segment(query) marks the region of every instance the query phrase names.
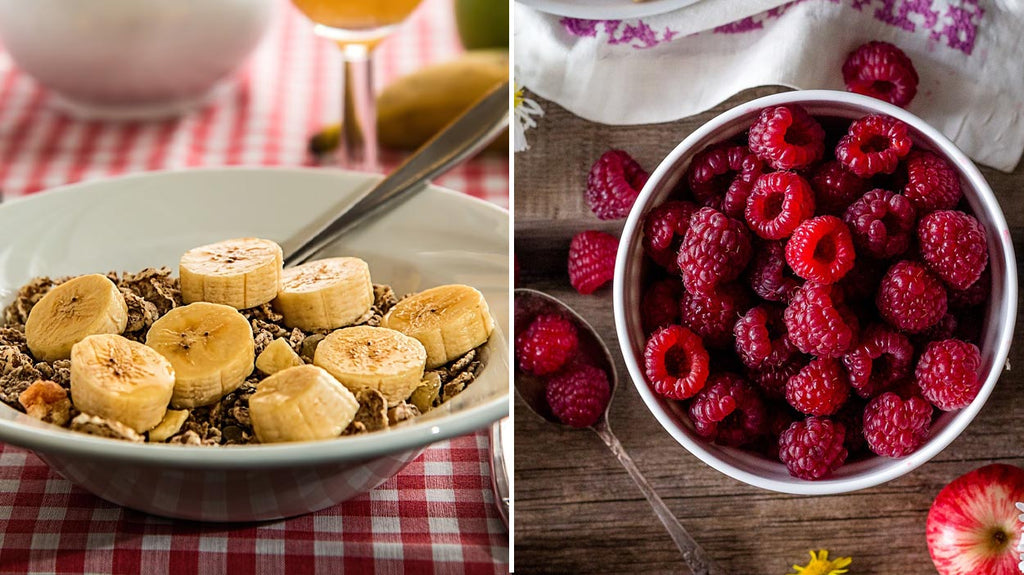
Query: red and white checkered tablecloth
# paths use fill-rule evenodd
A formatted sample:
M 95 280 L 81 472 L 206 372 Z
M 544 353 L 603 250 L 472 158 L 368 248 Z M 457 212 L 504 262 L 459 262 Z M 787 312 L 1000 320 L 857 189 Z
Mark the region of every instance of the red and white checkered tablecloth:
M 508 534 L 495 509 L 490 484 L 487 434 L 482 432 L 433 445 L 403 471 L 368 494 L 321 512 L 283 521 L 233 525 L 205 524 L 159 518 L 109 504 L 62 479 L 30 452 L 0 443 L 0 573 L 227 573 L 499 573 L 508 571 Z M 335 46 L 312 35 L 312 26 L 284 0 L 280 0 L 273 27 L 249 63 L 223 87 L 211 105 L 178 119 L 150 123 L 78 121 L 54 109 L 49 93 L 16 68 L 0 46 L 0 189 L 5 200 L 72 182 L 144 170 L 223 165 L 308 165 L 307 136 L 337 117 L 341 65 Z M 451 0 L 426 0 L 415 15 L 378 50 L 377 82 L 381 84 L 430 62 L 445 60 L 461 50 L 451 15 Z M 479 158 L 441 178 L 437 183 L 508 207 L 508 159 L 491 155 Z M 401 157 L 386 154 L 385 165 L 394 165 Z

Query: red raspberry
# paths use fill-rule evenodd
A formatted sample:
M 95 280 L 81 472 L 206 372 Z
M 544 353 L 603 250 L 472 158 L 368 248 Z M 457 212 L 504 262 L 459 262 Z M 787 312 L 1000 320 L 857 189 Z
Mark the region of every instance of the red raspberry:
M 900 159 L 910 152 L 912 145 L 908 126 L 901 121 L 888 116 L 878 115 L 868 115 L 851 124 L 848 134 L 842 138 L 836 148 L 836 158 L 856 175 L 866 177 L 881 173 L 890 174 L 896 170 Z
M 814 215 L 814 200 L 812 188 L 802 177 L 793 172 L 774 172 L 760 177 L 755 184 L 748 198 L 744 214 L 746 220 L 752 231 L 762 238 L 776 240 L 788 237 L 800 223 Z
M 836 216 L 818 216 L 800 224 L 786 243 L 786 262 L 797 276 L 817 283 L 830 284 L 837 282 L 853 267 L 856 256 L 849 228 Z
M 887 259 L 903 253 L 909 248 L 915 222 L 915 212 L 913 206 L 904 196 L 880 189 L 875 189 L 867 193 L 851 205 L 844 214 L 844 221 L 852 234 L 855 246 L 875 258 Z
M 605 372 L 597 367 L 585 364 L 576 364 L 549 379 L 546 388 L 546 399 L 553 413 L 562 423 L 575 427 L 587 427 L 595 424 L 602 417 L 610 398 L 610 386 Z
M 710 147 L 697 154 L 692 161 L 687 173 L 688 182 L 695 198 L 705 206 L 713 208 L 735 218 L 741 218 L 746 204 L 747 198 L 755 182 L 763 171 L 763 163 L 744 146 L 733 146 L 725 144 Z
M 759 242 L 751 262 L 748 275 L 749 283 L 756 294 L 765 300 L 779 302 L 788 302 L 803 281 L 795 277 L 786 265 L 785 256 L 785 244 L 780 241 Z
M 784 318 L 789 338 L 801 352 L 826 357 L 840 357 L 854 345 L 859 328 L 857 319 L 841 300 L 841 292 L 831 286 L 806 282 L 794 295 L 784 313 Z
M 844 81 L 849 91 L 873 97 L 903 108 L 909 104 L 916 94 L 919 79 L 912 63 L 905 53 L 895 46 L 885 42 L 873 41 L 862 45 L 848 55 L 842 69 Z
M 864 331 L 860 343 L 841 358 L 846 369 L 851 386 L 860 397 L 867 399 L 875 396 L 909 375 L 914 357 L 914 347 L 905 335 L 881 325 L 873 325 Z
M 844 446 L 845 428 L 841 423 L 825 418 L 811 416 L 802 421 L 796 421 L 782 433 L 779 439 L 779 458 L 793 476 L 807 480 L 817 480 L 827 476 L 839 468 L 846 460 L 848 453 Z
M 592 167 L 588 176 L 585 196 L 588 205 L 595 215 L 602 220 L 625 218 L 628 214 L 649 176 L 629 154 L 620 150 L 609 150 L 602 155 Z
M 870 449 L 876 454 L 891 457 L 902 457 L 913 452 L 927 440 L 931 423 L 932 407 L 925 399 L 915 396 L 903 399 L 895 393 L 885 392 L 871 400 L 865 409 L 863 417 L 863 433 Z
M 703 338 L 704 344 L 710 348 L 729 349 L 733 348 L 733 330 L 738 318 L 742 316 L 750 306 L 750 298 L 739 284 L 731 283 L 720 286 L 710 293 L 684 291 L 680 306 L 681 323 Z
M 915 372 L 915 380 L 925 398 L 942 411 L 949 411 L 966 407 L 974 400 L 984 383 L 979 378 L 981 359 L 979 349 L 973 345 L 954 338 L 930 343 L 918 361 Z
M 958 173 L 946 160 L 928 151 L 916 150 L 908 155 L 906 161 L 906 184 L 902 191 L 915 207 L 920 217 L 932 211 L 952 209 L 961 201 L 962 193 Z
M 609 234 L 598 231 L 589 230 L 581 232 L 572 238 L 569 249 L 568 272 L 571 285 L 581 294 L 590 294 L 613 279 L 616 254 L 618 246 L 618 239 Z
M 678 279 L 671 278 L 662 280 L 651 285 L 644 294 L 641 301 L 641 317 L 644 331 L 648 334 L 661 327 L 678 323 L 680 311 L 680 299 L 682 291 L 682 287 Z
M 842 216 L 848 206 L 868 190 L 868 182 L 854 174 L 839 162 L 835 160 L 829 160 L 819 165 L 812 173 L 809 182 L 815 194 L 816 213 L 820 215 L 829 215 Z
M 738 446 L 749 443 L 767 432 L 768 418 L 766 409 L 763 402 L 755 389 L 738 375 L 727 373 L 711 375 L 706 386 L 694 398 L 689 407 L 689 414 L 697 433 L 703 437 L 720 444 L 730 446 Z
M 777 170 L 787 170 L 806 167 L 820 159 L 824 152 L 825 133 L 820 124 L 801 107 L 797 105 L 784 105 L 763 109 L 749 129 L 749 149 Z
M 648 381 L 657 393 L 666 397 L 682 400 L 692 396 L 704 387 L 709 374 L 709 357 L 699 336 L 679 325 L 670 325 L 655 332 L 647 341 L 644 352 L 645 371 Z
M 557 371 L 567 364 L 574 354 L 578 345 L 577 327 L 567 318 L 558 314 L 543 314 L 537 316 L 526 329 L 516 337 L 516 353 L 520 368 L 535 375 L 547 375 Z
M 679 269 L 676 260 L 678 249 L 689 227 L 690 218 L 697 208 L 694 203 L 682 201 L 670 201 L 650 210 L 643 220 L 643 238 L 642 242 L 645 252 L 658 264 L 672 273 L 678 273 Z
M 930 342 L 948 339 L 955 336 L 957 332 L 959 322 L 953 314 L 947 312 L 935 325 L 920 333 L 911 338 L 911 342 L 920 350 L 925 348 Z
M 695 212 L 691 218 L 689 229 L 686 233 L 678 255 L 678 263 L 686 289 L 692 292 L 713 290 L 717 285 L 736 279 L 747 265 L 751 254 L 751 247 L 749 233 L 744 224 L 713 209 L 705 207 Z
M 762 305 L 751 309 L 734 325 L 734 334 L 736 342 L 736 350 L 740 358 L 748 368 L 756 369 L 766 364 L 778 365 L 787 361 L 797 350 L 787 337 L 783 321 L 781 308 Z
M 823 416 L 835 414 L 849 397 L 850 386 L 839 360 L 833 358 L 823 357 L 813 360 L 796 375 L 790 378 L 786 386 L 786 399 L 796 410 L 809 415 Z
M 890 267 L 880 284 L 876 299 L 877 308 L 883 319 L 893 327 L 909 333 L 919 333 L 938 323 L 947 310 L 947 297 L 941 281 L 931 273 L 920 263 L 904 260 Z
M 975 218 L 963 212 L 948 210 L 937 210 L 925 216 L 918 224 L 917 231 L 922 259 L 929 269 L 954 289 L 965 290 L 977 281 L 988 265 L 988 253 L 985 230 Z
M 764 392 L 765 396 L 773 398 L 784 398 L 786 385 L 791 378 L 801 371 L 809 362 L 804 355 L 795 354 L 786 361 L 778 365 L 763 364 L 758 370 L 748 370 L 748 377 Z
M 991 293 L 991 272 L 989 267 L 986 267 L 978 279 L 971 286 L 964 290 L 948 289 L 948 303 L 949 307 L 958 311 L 984 304 L 988 299 Z

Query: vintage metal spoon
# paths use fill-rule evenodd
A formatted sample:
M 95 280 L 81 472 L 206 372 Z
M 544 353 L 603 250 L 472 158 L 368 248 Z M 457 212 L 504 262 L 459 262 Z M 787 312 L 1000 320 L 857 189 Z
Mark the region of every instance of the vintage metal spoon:
M 681 552 L 684 560 L 694 575 L 725 575 L 725 571 L 715 563 L 684 528 L 653 489 L 625 451 L 611 429 L 608 420 L 610 401 L 602 416 L 591 428 L 600 437 L 626 470 L 647 499 L 656 514 Z M 602 339 L 589 323 L 563 302 L 545 293 L 529 289 L 515 289 L 515 329 L 517 333 L 526 328 L 531 318 L 543 313 L 560 313 L 576 323 L 579 336 L 579 352 L 589 358 L 608 374 L 613 398 L 618 378 L 609 350 Z M 515 372 L 516 391 L 533 411 L 551 423 L 562 425 L 551 411 L 545 398 L 545 380 L 519 370 L 517 365 Z

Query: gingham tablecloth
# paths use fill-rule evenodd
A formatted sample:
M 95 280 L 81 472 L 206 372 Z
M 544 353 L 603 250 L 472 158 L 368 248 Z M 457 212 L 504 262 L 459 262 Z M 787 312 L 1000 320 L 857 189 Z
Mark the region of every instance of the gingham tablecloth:
M 159 518 L 112 505 L 70 484 L 27 451 L 0 443 L 0 573 L 190 573 L 500 573 L 508 570 L 508 533 L 497 514 L 490 486 L 487 434 L 482 432 L 434 445 L 399 474 L 370 493 L 324 511 L 284 521 L 233 525 L 205 524 Z M 66 183 L 136 171 L 214 165 L 301 165 L 311 163 L 306 151 L 307 136 L 338 117 L 340 64 L 335 46 L 312 35 L 312 25 L 282 0 L 271 30 L 249 64 L 223 88 L 210 106 L 179 119 L 152 123 L 79 122 L 53 109 L 48 93 L 14 66 L 0 46 L 0 190 L 6 200 Z M 451 16 L 451 0 L 426 0 L 409 22 L 379 49 L 377 80 L 381 84 L 430 62 L 444 60 L 461 50 Z M 491 156 L 478 159 L 440 179 L 438 183 L 508 207 L 508 159 Z M 398 161 L 400 156 L 387 155 L 385 165 Z

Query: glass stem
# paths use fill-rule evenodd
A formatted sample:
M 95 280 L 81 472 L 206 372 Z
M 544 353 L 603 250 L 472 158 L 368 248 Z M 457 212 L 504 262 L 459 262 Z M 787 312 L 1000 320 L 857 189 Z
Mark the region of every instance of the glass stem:
M 344 77 L 341 130 L 339 149 L 339 162 L 341 167 L 362 171 L 375 172 L 379 171 L 375 97 L 372 72 L 372 53 L 369 46 L 360 43 L 342 44 L 344 64 Z

